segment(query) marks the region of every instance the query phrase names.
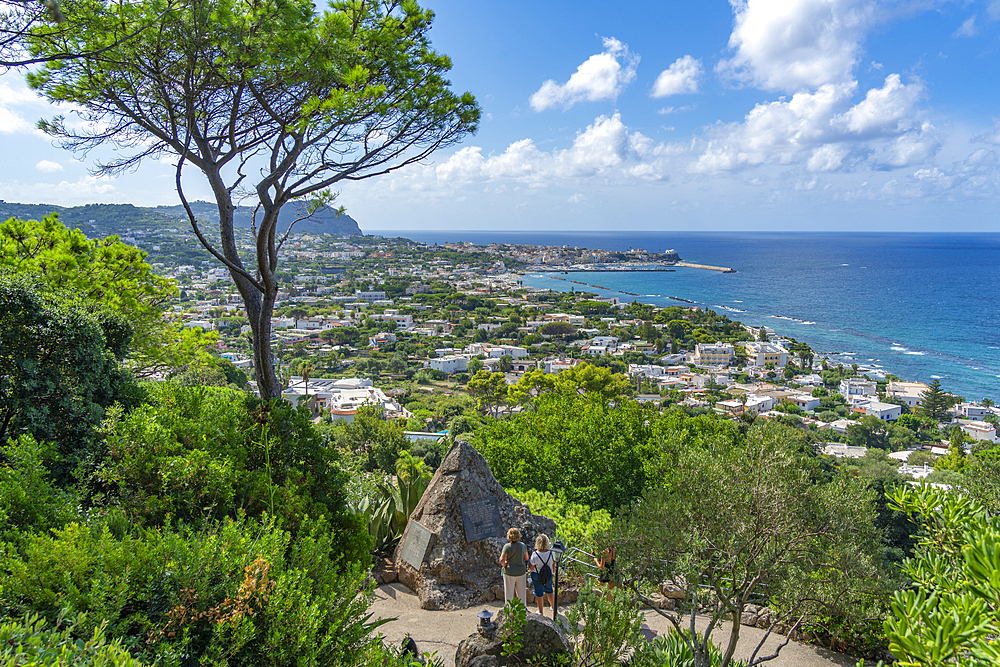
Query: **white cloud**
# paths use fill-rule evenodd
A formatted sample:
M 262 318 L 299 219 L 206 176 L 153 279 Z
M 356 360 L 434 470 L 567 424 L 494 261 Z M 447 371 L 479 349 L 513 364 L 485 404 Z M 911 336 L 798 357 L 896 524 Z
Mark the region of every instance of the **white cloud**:
M 57 162 L 46 160 L 42 160 L 36 164 L 36 169 L 45 173 L 51 173 L 64 170 L 63 166 Z
M 635 77 L 639 57 L 629 53 L 627 45 L 614 38 L 604 38 L 603 42 L 605 50 L 601 53 L 593 55 L 581 64 L 565 84 L 560 84 L 553 80 L 548 80 L 530 97 L 530 104 L 536 112 L 558 107 L 568 108 L 579 102 L 609 100 L 614 100 Z
M 66 206 L 72 206 L 96 202 L 119 202 L 130 201 L 118 195 L 112 177 L 97 177 L 88 175 L 74 182 L 64 181 L 57 183 L 47 183 L 43 182 L 27 183 L 16 180 L 0 183 L 0 199 L 27 202 L 34 201 Z
M 884 87 L 869 90 L 864 100 L 845 113 L 842 119 L 849 131 L 862 135 L 897 130 L 906 125 L 919 99 L 923 94 L 924 88 L 920 81 L 906 85 L 901 83 L 899 74 L 891 74 L 885 80 Z
M 920 129 L 908 132 L 887 143 L 883 143 L 875 147 L 870 158 L 870 163 L 877 169 L 890 169 L 914 166 L 923 163 L 935 154 L 940 145 L 935 128 L 929 123 L 925 123 Z
M 1000 145 L 1000 117 L 993 117 L 993 125 L 990 130 L 982 134 L 972 137 L 972 141 Z
M 850 153 L 849 149 L 845 146 L 837 144 L 825 144 L 813 151 L 806 164 L 808 170 L 814 172 L 822 172 L 835 171 L 841 169 L 844 161 Z
M 579 193 L 575 193 L 568 198 L 568 203 L 575 204 L 579 204 L 586 203 L 587 199 L 585 196 Z
M 29 131 L 32 129 L 32 125 L 14 111 L 0 105 L 0 133 L 7 134 L 11 134 Z
M 579 132 L 569 147 L 543 151 L 529 138 L 513 142 L 501 154 L 483 155 L 482 147 L 470 146 L 459 149 L 440 165 L 415 167 L 393 177 L 391 187 L 396 190 L 447 192 L 468 184 L 484 182 L 512 182 L 535 188 L 598 179 L 603 182 L 619 182 L 665 180 L 673 168 L 669 162 L 687 151 L 686 147 L 655 142 L 639 132 L 630 131 L 617 113 L 610 116 L 599 116 L 585 129 Z
M 662 115 L 667 115 L 695 109 L 695 105 L 687 105 L 689 106 L 675 107 L 671 106 L 662 108 L 656 112 L 659 114 Z
M 903 85 L 898 74 L 890 74 L 881 88 L 871 89 L 858 104 L 850 105 L 858 84 L 824 84 L 815 93 L 799 92 L 790 99 L 756 105 L 743 122 L 717 126 L 708 131 L 709 141 L 696 162 L 690 168 L 693 172 L 712 173 L 736 170 L 769 163 L 790 164 L 803 162 L 810 171 L 828 171 L 843 170 L 855 162 L 867 159 L 871 166 L 880 169 L 910 166 L 928 158 L 936 152 L 939 144 L 934 126 L 920 120 L 917 103 L 925 91 L 920 81 Z
M 702 66 L 701 61 L 688 55 L 679 58 L 658 76 L 651 92 L 651 97 L 660 98 L 680 94 L 689 94 L 698 92 L 698 80 L 702 73 Z
M 977 15 L 972 15 L 962 23 L 960 27 L 953 33 L 953 37 L 974 37 L 978 32 L 978 28 L 976 24 Z
M 831 122 L 838 110 L 850 99 L 855 85 L 823 85 L 816 93 L 798 93 L 788 101 L 780 101 L 756 105 L 746 117 L 743 123 L 725 125 L 715 129 L 706 149 L 692 167 L 693 171 L 707 173 L 732 170 L 765 163 L 776 159 L 784 163 L 790 162 L 792 156 L 834 140 Z
M 865 34 L 874 22 L 876 8 L 874 0 L 785 0 L 778 2 L 771 0 L 730 0 L 735 12 L 734 28 L 728 46 L 736 52 L 732 58 L 720 61 L 715 70 L 722 75 L 769 90 L 785 90 L 796 92 L 807 89 L 815 89 L 827 84 L 842 84 L 851 80 Z

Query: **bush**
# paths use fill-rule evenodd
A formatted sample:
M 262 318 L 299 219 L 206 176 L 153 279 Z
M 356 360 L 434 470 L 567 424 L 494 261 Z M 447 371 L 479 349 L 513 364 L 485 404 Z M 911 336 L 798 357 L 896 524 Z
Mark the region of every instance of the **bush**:
M 644 615 L 634 607 L 627 592 L 621 589 L 612 589 L 601 592 L 594 591 L 592 580 L 588 579 L 584 587 L 580 592 L 577 603 L 570 608 L 566 615 L 575 648 L 576 665 L 616 665 L 632 650 L 644 642 L 641 632 Z
M 281 520 L 284 528 L 294 531 L 306 516 L 325 516 L 336 529 L 340 547 L 347 560 L 361 559 L 370 547 L 363 526 L 348 512 L 344 488 L 348 478 L 341 468 L 337 450 L 323 445 L 306 409 L 296 410 L 284 401 L 269 403 L 230 389 L 198 387 L 184 388 L 161 382 L 149 388 L 150 403 L 127 414 L 115 408 L 104 425 L 106 456 L 90 483 L 91 500 L 98 515 L 119 508 L 131 520 L 142 526 L 181 525 L 196 527 L 239 516 L 260 517 L 267 513 Z
M 49 535 L 34 535 L 24 543 L 19 554 L 8 546 L 0 558 L 0 566 L 10 573 L 0 594 L 0 604 L 10 613 L 36 613 L 53 623 L 60 613 L 88 613 L 78 624 L 80 633 L 91 634 L 104 623 L 108 634 L 142 660 L 172 665 L 216 664 L 293 666 L 356 665 L 381 641 L 372 635 L 367 613 L 370 597 L 363 591 L 367 568 L 356 562 L 345 562 L 333 526 L 325 520 L 304 519 L 295 537 L 269 517 L 259 521 L 246 518 L 228 521 L 196 531 L 129 527 L 117 536 L 107 523 L 72 524 Z
M 572 545 L 588 551 L 596 551 L 596 541 L 611 528 L 612 515 L 607 510 L 592 510 L 587 505 L 563 501 L 550 493 L 531 489 L 522 491 L 516 490 L 508 490 L 516 499 L 528 505 L 532 513 L 542 515 L 555 521 L 558 535 L 567 546 Z
M 486 458 L 498 480 L 505 488 L 534 489 L 552 492 L 565 501 L 585 504 L 595 509 L 616 510 L 640 496 L 647 480 L 647 463 L 656 457 L 651 424 L 659 418 L 657 409 L 626 398 L 611 407 L 596 392 L 583 397 L 574 391 L 544 393 L 536 398 L 537 411 L 527 410 L 508 420 L 491 421 L 475 432 L 470 441 Z
M 11 530 L 36 531 L 46 531 L 61 527 L 79 517 L 77 496 L 51 483 L 46 461 L 55 455 L 54 448 L 37 444 L 32 436 L 26 434 L 0 447 L 0 456 L 7 463 L 0 468 L 0 534 L 6 534 L 9 538 Z
M 665 635 L 661 635 L 651 642 L 643 642 L 639 644 L 628 663 L 629 667 L 696 667 L 695 659 L 691 648 L 686 638 L 691 636 L 687 633 L 682 634 L 675 631 L 671 631 Z M 704 643 L 701 635 L 697 634 L 693 644 L 708 646 L 709 667 L 719 667 L 722 663 L 723 656 L 721 650 L 712 642 Z M 743 662 L 733 660 L 728 664 L 732 667 L 743 667 Z
M 0 624 L 0 644 L 3 648 L 0 659 L 4 665 L 30 665 L 34 667 L 63 667 L 68 664 L 77 667 L 140 667 L 143 663 L 133 658 L 121 645 L 120 640 L 106 641 L 103 626 L 98 626 L 87 641 L 73 637 L 76 623 L 61 629 L 58 622 L 55 628 L 50 628 L 47 622 L 37 615 L 30 615 L 19 621 L 8 620 Z

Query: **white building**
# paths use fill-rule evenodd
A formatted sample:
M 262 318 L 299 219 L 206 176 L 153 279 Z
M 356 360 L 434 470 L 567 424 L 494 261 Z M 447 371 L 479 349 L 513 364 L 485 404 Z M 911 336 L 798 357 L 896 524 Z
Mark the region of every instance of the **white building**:
M 769 364 L 773 364 L 775 368 L 783 368 L 787 363 L 787 350 L 779 345 L 769 342 L 751 341 L 749 342 L 742 342 L 738 344 L 745 348 L 748 356 L 748 362 L 752 367 L 759 368 L 763 368 Z
M 870 416 L 874 416 L 883 421 L 894 421 L 898 419 L 901 414 L 902 406 L 885 403 L 875 400 L 860 402 L 855 405 L 853 411 L 857 412 Z
M 840 443 L 827 443 L 823 449 L 823 454 L 830 455 L 840 458 L 863 458 L 867 453 L 867 447 L 863 446 L 852 446 Z
M 424 365 L 425 368 L 440 371 L 446 374 L 450 374 L 467 371 L 470 355 L 457 355 L 453 354 L 427 360 Z
M 803 393 L 796 393 L 786 397 L 786 399 L 804 411 L 812 410 L 820 406 L 820 398 L 814 397 L 812 395 Z
M 408 418 L 413 415 L 393 399 L 386 396 L 382 390 L 374 387 L 370 379 L 360 378 L 326 379 L 310 379 L 307 385 L 302 377 L 291 377 L 287 388 L 282 393 L 282 398 L 295 406 L 302 402 L 306 402 L 316 416 L 327 410 L 335 419 L 353 420 L 359 408 L 370 406 L 380 408 L 388 419 Z
M 751 394 L 747 396 L 745 407 L 746 411 L 753 411 L 759 413 L 767 412 L 774 409 L 777 403 L 774 397 Z
M 545 373 L 558 373 L 564 370 L 571 368 L 577 364 L 577 360 L 573 359 L 546 359 L 543 363 L 543 368 Z
M 997 430 L 992 424 L 985 422 L 974 421 L 969 423 L 961 423 L 960 427 L 965 434 L 977 440 L 992 442 L 997 442 Z
M 955 411 L 960 417 L 964 419 L 982 421 L 984 417 L 992 414 L 991 409 L 971 402 L 964 402 L 954 407 Z
M 718 343 L 704 344 L 700 343 L 695 345 L 694 363 L 698 365 L 707 366 L 728 366 L 735 355 L 735 350 L 732 344 L 726 343 Z
M 902 400 L 908 407 L 912 408 L 920 405 L 923 394 L 930 388 L 924 382 L 915 382 L 889 381 L 886 391 L 887 396 L 896 398 Z
M 853 396 L 876 396 L 876 383 L 872 381 L 858 378 L 846 378 L 840 381 L 839 393 L 846 398 Z
M 381 301 L 386 300 L 386 293 L 383 291 L 366 291 L 356 290 L 355 295 L 355 299 L 368 302 Z
M 629 364 L 628 371 L 630 375 L 640 375 L 644 377 L 655 379 L 659 379 L 667 376 L 667 371 L 666 367 L 658 365 L 649 365 Z
M 389 309 L 384 311 L 384 313 L 376 315 L 371 315 L 372 319 L 384 321 L 395 321 L 398 329 L 408 329 L 412 328 L 414 324 L 412 315 L 408 314 L 399 314 L 398 309 Z

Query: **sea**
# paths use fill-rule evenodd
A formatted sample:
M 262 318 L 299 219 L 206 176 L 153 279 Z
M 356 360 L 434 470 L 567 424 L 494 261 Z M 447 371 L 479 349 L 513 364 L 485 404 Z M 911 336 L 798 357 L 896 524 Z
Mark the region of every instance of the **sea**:
M 557 276 L 599 286 L 582 288 L 606 296 L 616 296 L 659 306 L 688 305 L 682 299 L 755 327 L 766 326 L 778 333 L 810 344 L 819 359 L 826 357 L 830 363 L 856 364 L 875 378 L 891 373 L 905 380 L 929 382 L 939 378 L 943 389 L 975 401 L 986 397 L 1000 401 L 1000 233 L 817 233 L 547 232 L 409 231 L 379 232 L 384 236 L 400 236 L 428 244 L 450 242 L 540 244 L 611 250 L 643 249 L 650 251 L 676 250 L 683 261 L 734 268 L 736 274 L 681 267 L 672 272 L 586 272 L 567 275 L 553 272 L 530 272 L 522 278 L 526 286 L 564 291 L 582 287 L 552 277 Z

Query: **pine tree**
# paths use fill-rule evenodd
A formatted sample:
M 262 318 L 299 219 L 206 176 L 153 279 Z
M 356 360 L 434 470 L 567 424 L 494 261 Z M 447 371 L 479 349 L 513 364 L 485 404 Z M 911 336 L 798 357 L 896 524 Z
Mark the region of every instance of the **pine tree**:
M 934 379 L 925 392 L 921 396 L 920 413 L 940 422 L 947 418 L 947 411 L 951 406 L 953 402 L 950 395 L 941 390 L 939 379 Z

